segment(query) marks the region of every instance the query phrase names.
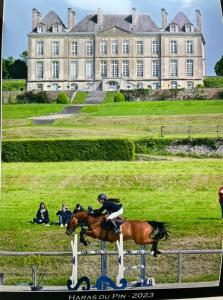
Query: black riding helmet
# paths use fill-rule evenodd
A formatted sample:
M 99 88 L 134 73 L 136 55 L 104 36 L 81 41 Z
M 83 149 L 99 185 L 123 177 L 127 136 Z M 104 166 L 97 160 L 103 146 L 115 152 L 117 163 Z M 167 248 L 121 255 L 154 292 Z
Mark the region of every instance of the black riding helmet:
M 99 194 L 97 199 L 99 200 L 97 201 L 103 201 L 107 200 L 107 196 L 104 194 Z

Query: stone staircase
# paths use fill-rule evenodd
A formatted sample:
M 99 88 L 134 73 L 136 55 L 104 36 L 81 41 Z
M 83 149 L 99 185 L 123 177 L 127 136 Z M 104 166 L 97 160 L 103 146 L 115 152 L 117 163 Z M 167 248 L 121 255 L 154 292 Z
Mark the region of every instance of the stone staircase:
M 79 105 L 75 104 L 77 105 L 67 106 L 65 107 L 61 113 L 62 114 L 74 114 L 79 113 L 81 109 L 83 106 L 84 105 Z
M 88 96 L 84 104 L 99 104 L 103 102 L 105 96 L 105 92 L 101 91 L 92 91 L 90 92 L 89 92 Z

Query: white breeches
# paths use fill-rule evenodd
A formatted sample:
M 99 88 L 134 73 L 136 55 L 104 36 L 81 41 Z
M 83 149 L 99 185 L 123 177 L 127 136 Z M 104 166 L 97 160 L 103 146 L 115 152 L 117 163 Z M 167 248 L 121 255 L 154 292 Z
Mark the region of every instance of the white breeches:
M 123 214 L 123 208 L 122 208 L 116 212 L 113 213 L 109 215 L 107 219 L 109 220 L 110 219 L 111 220 L 115 218 L 116 218 L 122 214 Z

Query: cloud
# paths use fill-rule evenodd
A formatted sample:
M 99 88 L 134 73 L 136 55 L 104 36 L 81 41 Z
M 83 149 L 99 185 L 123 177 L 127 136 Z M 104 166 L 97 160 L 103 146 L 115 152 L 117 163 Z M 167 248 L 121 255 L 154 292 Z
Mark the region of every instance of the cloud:
M 100 8 L 105 12 L 112 12 L 117 13 L 126 12 L 130 11 L 133 6 L 134 8 L 133 1 L 131 0 L 66 0 L 66 1 L 73 9 L 77 8 L 79 9 L 96 11 L 98 9 L 96 8 Z

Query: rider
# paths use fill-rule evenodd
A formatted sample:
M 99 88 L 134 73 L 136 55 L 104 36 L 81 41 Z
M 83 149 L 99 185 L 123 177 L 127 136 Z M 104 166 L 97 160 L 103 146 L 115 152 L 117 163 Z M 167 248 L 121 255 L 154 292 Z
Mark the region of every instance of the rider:
M 119 201 L 119 199 L 107 199 L 107 196 L 104 194 L 99 194 L 97 200 L 102 204 L 103 204 L 101 208 L 94 211 L 94 213 L 98 215 L 102 213 L 105 209 L 109 215 L 106 221 L 109 221 L 113 226 L 113 228 L 116 234 L 120 233 L 120 231 L 115 221 L 113 220 L 116 218 L 122 214 L 123 214 L 123 210 L 122 205 Z

